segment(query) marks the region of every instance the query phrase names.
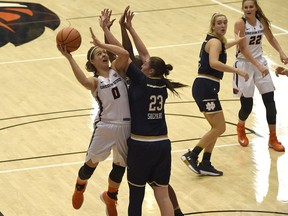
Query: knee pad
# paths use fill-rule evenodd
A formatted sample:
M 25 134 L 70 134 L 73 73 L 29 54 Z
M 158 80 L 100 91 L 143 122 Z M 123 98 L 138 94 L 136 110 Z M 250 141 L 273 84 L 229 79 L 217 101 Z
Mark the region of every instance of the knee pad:
M 120 166 L 113 163 L 111 173 L 110 171 L 109 177 L 111 180 L 117 183 L 121 183 L 123 176 L 125 172 L 125 167 Z
M 266 110 L 266 117 L 268 124 L 276 124 L 276 116 L 277 112 L 275 103 L 274 98 L 274 92 L 270 92 L 262 95 L 262 99 L 264 103 Z
M 94 172 L 96 168 L 97 167 L 90 167 L 85 163 L 79 170 L 78 175 L 80 179 L 85 180 L 89 179 L 92 175 Z
M 248 98 L 246 98 L 242 96 L 240 99 L 241 105 L 241 107 L 238 114 L 238 118 L 243 121 L 245 121 L 249 116 L 252 111 L 253 103 L 253 99 L 252 97 Z

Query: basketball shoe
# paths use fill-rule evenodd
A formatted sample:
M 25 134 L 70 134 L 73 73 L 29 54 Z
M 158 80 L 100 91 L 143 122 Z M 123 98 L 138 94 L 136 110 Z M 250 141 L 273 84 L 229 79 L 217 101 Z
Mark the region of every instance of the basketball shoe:
M 213 167 L 210 161 L 203 160 L 199 165 L 199 169 L 201 174 L 203 175 L 218 176 L 222 176 L 223 174 L 223 172 L 218 170 Z
M 247 138 L 245 130 L 245 126 L 244 125 L 240 125 L 238 122 L 237 126 L 238 142 L 241 146 L 245 147 L 248 146 L 249 142 L 248 138 Z
M 117 203 L 117 200 L 113 199 L 108 196 L 107 191 L 105 191 L 100 195 L 100 199 L 105 203 L 106 207 L 106 215 L 109 216 L 116 216 L 118 215 L 116 207 Z
M 72 204 L 75 209 L 77 209 L 81 208 L 82 205 L 84 200 L 84 196 L 83 193 L 84 193 L 86 189 L 87 183 L 84 185 L 80 185 L 76 183 L 76 184 L 73 196 L 72 197 Z
M 283 152 L 281 151 L 285 151 L 285 147 L 283 146 L 281 142 L 278 141 L 277 137 L 275 132 L 271 132 L 270 135 L 268 144 L 270 148 L 272 148 L 276 151 Z
M 198 156 L 194 153 L 192 151 L 188 150 L 188 152 L 181 157 L 182 161 L 195 173 L 197 174 L 201 174 L 200 173 L 198 166 Z

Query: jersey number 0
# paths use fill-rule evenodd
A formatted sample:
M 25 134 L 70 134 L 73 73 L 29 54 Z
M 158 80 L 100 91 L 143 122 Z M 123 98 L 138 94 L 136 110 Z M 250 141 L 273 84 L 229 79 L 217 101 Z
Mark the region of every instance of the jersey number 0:
M 114 87 L 113 89 L 112 87 L 112 94 L 114 99 L 120 98 L 120 93 L 118 87 Z

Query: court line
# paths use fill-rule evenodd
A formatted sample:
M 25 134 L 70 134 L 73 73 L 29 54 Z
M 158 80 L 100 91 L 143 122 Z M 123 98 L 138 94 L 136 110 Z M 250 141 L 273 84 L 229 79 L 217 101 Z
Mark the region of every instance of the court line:
M 20 60 L 16 61 L 12 61 L 0 62 L 0 65 L 10 64 L 21 63 L 39 61 L 46 61 L 60 59 L 66 58 L 63 56 L 59 56 L 57 57 L 51 57 L 35 59 Z M 168 45 L 158 46 L 147 48 L 149 50 L 158 49 L 171 48 L 176 47 L 187 46 L 198 45 L 203 43 L 203 41 L 199 42 L 190 43 L 176 44 L 172 44 Z M 242 14 L 242 11 L 228 5 L 222 3 L 217 0 L 210 0 L 213 2 L 219 5 L 227 8 L 238 13 Z M 281 31 L 283 32 L 274 34 L 274 36 L 288 34 L 288 30 L 282 28 L 273 24 L 271 24 L 272 27 Z M 88 55 L 86 54 L 77 54 L 79 55 L 74 55 L 74 57 L 82 57 Z M 232 37 L 231 41 L 233 39 Z
M 38 166 L 34 167 L 17 169 L 9 170 L 4 170 L 0 171 L 0 174 L 5 173 L 24 171 L 30 170 L 47 168 L 63 166 L 67 166 L 84 163 L 83 162 L 84 161 L 79 162 L 74 162 L 68 163 L 56 164 L 44 166 Z M 21 63 L 39 61 L 43 61 L 59 59 L 63 59 L 65 57 L 62 56 L 58 57 L 52 57 L 46 58 L 22 60 L 18 61 L 0 62 L 0 65 L 7 64 Z M 175 47 L 188 46 L 202 44 L 202 40 L 201 42 L 187 43 L 174 45 L 170 45 L 151 47 L 147 49 L 158 49 Z M 234 11 L 238 13 L 242 13 L 241 11 L 230 6 L 224 4 L 216 0 L 210 0 L 213 2 Z M 288 31 L 282 28 L 272 24 L 271 26 L 274 28 L 279 30 L 283 32 L 284 33 L 273 34 L 275 35 L 279 35 L 288 34 Z M 215 146 L 217 148 L 225 147 L 229 147 L 239 145 L 237 144 L 225 144 L 227 145 Z M 75 55 L 75 57 L 79 57 L 86 56 L 86 54 L 78 54 L 80 55 Z M 183 152 L 187 150 L 185 149 L 186 150 L 181 150 L 173 151 L 171 152 Z M 109 158 L 105 160 L 112 160 L 112 158 Z
M 274 214 L 281 215 L 288 215 L 288 213 L 286 212 L 271 211 L 259 210 L 250 210 L 236 209 L 234 210 L 219 210 L 201 211 L 197 212 L 185 213 L 185 215 L 193 215 L 197 214 L 201 215 L 206 214 L 217 214 L 217 215 L 221 213 L 222 216 L 224 212 L 225 213 L 241 213 L 242 216 L 242 213 L 250 213 L 259 214 L 257 213 L 266 214 L 271 214 L 276 215 Z
M 72 165 L 76 164 L 83 163 L 83 161 L 81 162 L 73 162 L 69 163 L 55 164 L 44 166 L 38 166 L 25 168 L 8 170 L 0 170 L 0 174 L 4 173 L 8 173 L 24 171 L 31 170 L 48 168 L 55 167 L 65 166 Z M 174 114 L 166 113 L 167 116 L 171 115 L 178 116 L 190 117 L 204 119 L 204 117 L 194 116 L 187 115 L 181 114 Z M 236 143 L 232 144 L 227 144 L 219 146 L 215 146 L 215 148 L 231 147 L 238 146 L 238 144 L 234 144 Z M 170 153 L 183 152 L 187 151 L 187 149 L 186 149 L 182 149 L 184 150 L 175 150 Z M 251 133 L 261 137 L 262 136 L 256 133 L 256 132 L 252 130 L 247 128 Z M 226 122 L 226 123 L 231 125 L 235 125 L 235 124 L 230 122 Z M 187 139 L 185 140 L 179 140 L 182 142 L 188 141 Z M 107 160 L 112 160 L 112 158 L 107 158 L 104 162 Z M 195 138 L 195 140 L 199 140 L 201 138 Z M 173 143 L 176 141 L 170 141 Z M 222 135 L 221 137 L 223 137 Z M 190 140 L 191 142 L 191 139 Z
M 210 7 L 216 5 L 214 4 L 201 4 L 199 5 L 190 5 L 177 7 L 167 8 L 160 8 L 144 10 L 140 10 L 134 11 L 135 16 L 137 14 L 147 13 L 156 12 L 158 12 L 164 11 L 180 10 L 185 9 L 197 8 Z M 99 16 L 97 15 L 93 15 L 95 16 L 76 17 L 67 18 L 66 20 L 69 21 L 69 20 L 84 19 L 97 18 L 97 20 Z M 113 16 L 120 16 L 124 13 L 122 12 L 118 13 L 113 13 Z M 227 4 L 235 3 L 238 2 L 237 0 L 233 2 L 227 2 Z
M 62 56 L 57 56 L 59 57 L 52 57 L 42 58 L 34 59 L 18 60 L 12 61 L 0 62 L 0 65 L 10 64 L 21 63 L 33 62 L 42 61 L 47 61 L 52 60 L 63 59 L 66 57 Z M 193 43 L 175 44 L 170 45 L 158 46 L 147 48 L 148 50 L 159 49 L 169 48 L 174 47 L 189 46 L 201 44 L 204 42 L 193 42 Z M 87 56 L 87 54 L 79 54 L 75 55 L 72 56 L 76 57 L 80 57 Z
M 66 57 L 62 56 L 57 56 L 59 57 L 51 57 L 34 59 L 18 60 L 12 61 L 0 62 L 0 65 L 12 64 L 21 63 L 25 63 L 41 61 L 47 61 L 60 59 L 64 59 Z M 146 48 L 149 50 L 161 49 L 179 47 L 188 46 L 199 45 L 203 43 L 203 41 L 199 42 L 188 43 L 178 44 L 173 44 L 160 46 L 150 47 Z M 284 32 L 280 33 L 275 33 L 274 36 L 284 35 L 288 34 L 288 31 L 276 26 L 272 25 L 274 27 Z M 85 58 L 87 54 L 78 54 L 76 55 L 72 55 L 75 57 L 81 57 L 85 56 Z M 228 39 L 228 40 L 232 40 L 235 38 L 230 38 L 232 39 Z
M 222 6 L 238 13 L 242 14 L 242 11 L 228 5 L 222 3 L 217 0 L 210 0 L 213 2 L 220 5 L 221 6 Z M 288 30 L 282 28 L 275 25 L 271 24 L 272 27 L 281 31 L 286 34 L 288 34 Z M 274 35 L 275 37 L 275 34 Z
M 26 171 L 38 169 L 42 169 L 54 167 L 69 166 L 77 164 L 83 164 L 84 161 L 80 161 L 82 162 L 73 162 L 69 163 L 55 164 L 43 166 L 37 166 L 25 168 L 16 169 L 6 170 L 2 170 L 1 169 L 0 174 L 7 173 L 18 172 L 22 171 Z
M 62 163 L 58 164 L 54 164 L 43 166 L 36 166 L 24 168 L 15 169 L 7 170 L 0 170 L 0 174 L 9 173 L 25 171 L 27 171 L 39 169 L 43 169 L 56 167 L 69 166 L 74 165 L 83 164 L 84 161 L 79 161 L 81 162 Z M 239 146 L 239 144 L 224 144 L 226 145 L 216 146 L 215 147 L 215 148 L 230 147 Z M 182 149 L 184 150 L 174 150 L 170 152 L 172 153 L 186 152 L 188 150 L 186 149 Z M 106 161 L 110 161 L 113 159 L 110 157 L 105 160 L 100 163 L 102 163 Z

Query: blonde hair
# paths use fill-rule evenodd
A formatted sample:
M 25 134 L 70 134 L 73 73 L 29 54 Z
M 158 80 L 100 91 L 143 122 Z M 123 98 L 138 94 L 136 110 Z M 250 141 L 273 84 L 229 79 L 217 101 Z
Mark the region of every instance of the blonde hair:
M 214 35 L 215 36 L 213 28 L 214 28 L 216 21 L 217 18 L 223 16 L 227 19 L 225 20 L 228 20 L 226 16 L 227 15 L 225 15 L 221 13 L 217 12 L 218 13 L 214 13 L 211 18 L 210 22 L 210 26 L 209 29 L 208 34 Z M 222 42 L 226 44 L 227 43 L 227 39 L 224 37 L 223 36 Z
M 263 20 L 268 27 L 270 31 L 271 30 L 270 27 L 271 22 L 270 21 L 265 15 L 263 11 L 259 5 L 257 1 L 258 0 L 250 0 L 250 1 L 253 1 L 255 5 L 256 9 L 256 18 L 260 20 L 260 22 L 263 18 Z M 243 6 L 244 8 L 244 3 L 247 1 L 249 1 L 249 0 L 243 0 L 242 1 L 242 10 L 244 9 Z

